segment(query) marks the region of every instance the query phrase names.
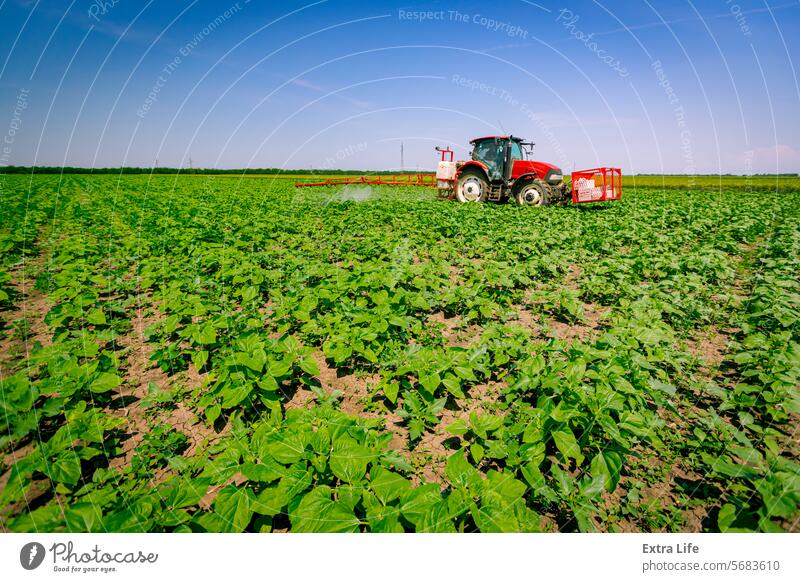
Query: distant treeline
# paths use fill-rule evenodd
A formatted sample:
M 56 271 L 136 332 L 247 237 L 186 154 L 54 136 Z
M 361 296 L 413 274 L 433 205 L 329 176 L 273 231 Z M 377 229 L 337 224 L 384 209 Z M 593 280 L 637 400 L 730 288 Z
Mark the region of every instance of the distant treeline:
M 146 167 L 100 168 L 35 166 L 0 166 L 0 174 L 122 174 L 186 174 L 190 175 L 227 174 L 275 174 L 298 175 L 320 174 L 329 175 L 359 175 L 363 174 L 376 175 L 394 175 L 416 173 L 407 171 L 342 170 L 330 169 L 298 169 L 288 170 L 275 168 L 222 169 L 206 168 L 195 168 L 191 169 L 183 168 L 157 167 L 152 168 Z M 428 173 L 434 170 L 419 170 L 423 173 Z

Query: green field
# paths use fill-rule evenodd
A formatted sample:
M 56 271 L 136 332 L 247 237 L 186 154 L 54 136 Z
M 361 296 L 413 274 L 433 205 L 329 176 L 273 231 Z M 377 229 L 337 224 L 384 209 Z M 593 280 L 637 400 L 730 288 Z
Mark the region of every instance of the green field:
M 800 185 L 796 179 L 765 178 L 699 178 L 682 186 L 678 177 L 638 177 L 617 203 L 539 208 L 448 203 L 424 188 L 295 188 L 289 180 L 204 176 L 18 176 L 4 176 L 0 214 L 0 530 L 29 531 L 342 531 L 800 531 Z

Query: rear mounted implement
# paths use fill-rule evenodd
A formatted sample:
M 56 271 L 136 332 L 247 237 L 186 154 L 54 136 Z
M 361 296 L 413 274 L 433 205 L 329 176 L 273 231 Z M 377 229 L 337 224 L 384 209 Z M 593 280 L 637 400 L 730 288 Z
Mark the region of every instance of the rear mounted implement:
M 602 168 L 572 172 L 572 203 L 594 202 L 620 199 L 622 194 L 622 178 L 620 168 Z

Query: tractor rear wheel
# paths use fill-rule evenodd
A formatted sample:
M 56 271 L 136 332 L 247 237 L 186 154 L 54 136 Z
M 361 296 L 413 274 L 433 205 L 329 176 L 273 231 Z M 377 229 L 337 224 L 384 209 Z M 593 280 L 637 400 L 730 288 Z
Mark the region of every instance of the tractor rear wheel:
M 534 179 L 523 184 L 516 190 L 515 198 L 517 205 L 524 206 L 546 206 L 549 204 L 550 194 L 549 188 L 541 179 Z
M 484 202 L 488 195 L 489 185 L 486 179 L 479 170 L 467 169 L 457 178 L 456 195 L 456 199 L 460 202 L 464 203 L 471 202 Z

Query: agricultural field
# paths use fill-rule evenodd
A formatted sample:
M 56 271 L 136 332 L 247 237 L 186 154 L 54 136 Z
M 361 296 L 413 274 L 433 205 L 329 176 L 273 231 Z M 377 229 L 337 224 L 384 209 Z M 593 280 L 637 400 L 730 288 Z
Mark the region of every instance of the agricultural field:
M 800 185 L 786 181 L 778 192 L 710 182 L 708 189 L 627 185 L 622 201 L 601 205 L 525 208 L 508 205 L 458 205 L 420 188 L 294 188 L 290 180 L 203 176 L 19 176 L 4 177 L 0 213 L 0 525 L 3 531 L 314 532 L 800 531 Z

